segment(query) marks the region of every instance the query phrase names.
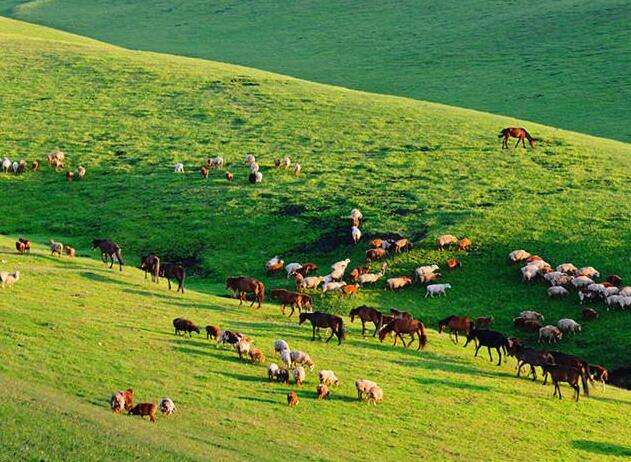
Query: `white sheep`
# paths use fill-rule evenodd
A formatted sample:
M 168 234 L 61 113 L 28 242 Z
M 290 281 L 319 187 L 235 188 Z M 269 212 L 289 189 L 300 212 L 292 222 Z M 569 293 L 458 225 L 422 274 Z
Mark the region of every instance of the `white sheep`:
M 388 289 L 394 291 L 403 288 L 412 283 L 412 278 L 405 276 L 403 277 L 388 278 L 386 282 Z M 444 289 L 442 293 L 444 294 Z
M 280 353 L 284 350 L 289 350 L 289 348 L 288 344 L 285 340 L 281 339 L 277 339 L 274 343 L 274 350 L 276 353 Z
M 371 388 L 370 388 L 368 392 L 366 397 L 368 402 L 375 405 L 380 402 L 383 401 L 383 391 L 380 386 L 375 386 Z
M 245 156 L 245 160 L 243 161 L 247 164 L 250 164 L 256 161 L 255 156 L 251 154 L 249 154 Z
M 605 301 L 607 306 L 611 306 L 620 305 L 620 301 L 624 299 L 624 296 L 617 294 L 609 296 L 608 296 Z
M 594 284 L 590 284 L 587 286 L 587 290 L 593 292 L 600 294 L 604 296 L 607 291 L 606 289 L 607 289 L 603 284 L 597 283 L 592 283 Z
M 313 371 L 314 367 L 314 363 L 310 356 L 306 353 L 302 351 L 290 351 L 290 357 L 293 364 L 303 365 L 309 367 L 309 369 Z
M 559 286 L 553 286 L 549 288 L 547 292 L 549 297 L 563 297 L 568 295 L 569 291 L 563 287 Z
M 297 162 L 294 166 L 293 170 L 295 175 L 298 176 L 301 172 L 301 165 L 298 163 Z
M 611 287 L 605 287 L 603 292 L 602 294 L 604 298 L 606 298 L 612 295 L 616 295 L 619 294 L 620 290 L 618 287 L 613 286 Z
M 358 393 L 358 399 L 362 400 L 368 393 L 371 388 L 379 386 L 375 382 L 368 380 L 364 379 L 360 379 L 355 382 L 356 389 Z
M 216 157 L 210 158 L 206 161 L 209 167 L 214 169 L 223 168 L 225 162 L 223 157 L 218 156 Z
M 519 316 L 525 320 L 538 320 L 543 321 L 544 317 L 541 313 L 534 311 L 528 310 L 527 310 L 520 312 Z
M 387 264 L 383 264 L 381 270 L 377 273 L 364 273 L 359 276 L 359 282 L 363 287 L 363 285 L 376 282 L 383 277 L 387 268 Z
M 0 272 L 0 283 L 2 287 L 8 286 L 10 287 L 14 285 L 20 278 L 20 272 L 16 271 L 12 273 L 6 272 L 2 271 L 4 272 Z
M 550 267 L 549 263 L 543 260 L 536 260 L 531 262 L 524 266 L 532 269 L 532 267 L 536 268 L 537 270 L 541 270 L 541 269 Z
M 184 173 L 184 164 L 182 163 L 176 163 L 174 166 L 174 172 L 177 173 Z
M 545 341 L 549 343 L 557 343 L 562 337 L 562 333 L 556 326 L 550 325 L 545 326 L 539 329 L 539 337 L 538 342 L 541 343 Z
M 571 263 L 564 263 L 556 267 L 556 271 L 561 272 L 566 274 L 575 275 L 577 271 L 577 270 L 576 266 Z
M 557 325 L 560 331 L 564 333 L 576 333 L 581 332 L 581 325 L 575 321 L 571 319 L 566 318 L 558 321 Z
M 253 162 L 249 164 L 249 167 L 250 173 L 255 173 L 259 172 L 260 169 L 258 164 L 255 162 Z
M 234 347 L 238 354 L 240 359 L 242 359 L 244 355 L 246 358 L 252 346 L 251 342 L 243 338 L 242 338 L 236 343 Z
M 572 284 L 575 288 L 584 287 L 594 283 L 594 281 L 593 280 L 586 276 L 581 275 L 576 277 L 572 278 L 571 282 Z
M 293 369 L 292 372 L 296 385 L 301 386 L 304 381 L 305 381 L 306 373 L 303 367 L 299 366 Z
M 351 229 L 351 235 L 354 243 L 357 244 L 360 240 L 362 235 L 361 231 L 357 226 L 353 226 Z
M 426 288 L 426 292 L 425 297 L 430 296 L 433 298 L 434 295 L 446 295 L 446 289 L 451 289 L 451 284 L 447 283 L 445 284 L 432 284 L 427 286 Z
M 530 258 L 531 254 L 524 250 L 520 249 L 519 250 L 515 250 L 510 253 L 509 252 L 508 258 L 510 262 L 514 263 L 525 260 L 529 258 Z
M 349 218 L 351 218 L 352 221 L 356 223 L 360 223 L 363 218 L 363 215 L 359 209 L 355 208 L 351 210 Z
M 335 374 L 332 370 L 319 370 L 318 375 L 319 383 L 324 384 L 328 386 L 337 385 L 335 386 L 339 385 L 339 381 Z
M 300 283 L 300 287 L 303 289 L 316 289 L 319 285 L 323 283 L 324 279 L 324 277 L 320 276 L 312 276 L 310 277 L 302 278 Z
M 527 282 L 534 280 L 539 275 L 539 271 L 536 269 L 523 271 L 527 268 L 523 268 L 522 271 L 522 281 Z
M 332 271 L 340 270 L 345 271 L 351 260 L 349 259 L 344 259 L 346 260 L 339 261 L 330 266 Z
M 14 174 L 18 174 L 17 173 L 19 167 L 19 163 L 16 161 L 15 160 L 12 164 L 11 168 Z
M 291 163 L 291 159 L 287 156 L 283 158 L 282 163 L 283 168 L 287 169 L 288 168 L 290 167 Z
M 631 296 L 631 286 L 625 286 L 619 290 L 619 295 L 624 296 Z
M 280 358 L 283 363 L 287 369 L 291 367 L 292 364 L 290 351 L 287 348 L 286 350 L 282 350 L 280 353 Z
M 560 277 L 565 276 L 565 273 L 558 271 L 552 271 L 554 272 L 550 272 L 543 275 L 544 280 L 550 284 L 551 285 L 555 285 L 555 281 Z
M 262 172 L 258 171 L 254 173 L 255 177 L 255 183 L 261 183 L 263 178 Z
M 268 375 L 269 380 L 271 381 L 276 378 L 277 375 L 280 369 L 276 363 L 270 363 L 267 369 Z
M 9 158 L 5 157 L 4 158 L 2 164 L 2 168 L 4 173 L 8 173 L 12 166 L 12 162 Z
M 343 281 L 330 281 L 332 282 L 325 283 L 322 288 L 322 294 L 328 292 L 340 290 L 340 289 L 347 284 Z
M 285 270 L 287 271 L 287 278 L 289 278 L 293 276 L 296 271 L 302 268 L 302 265 L 299 263 L 295 263 L 295 262 L 289 264 L 285 266 Z
M 423 276 L 434 273 L 435 272 L 439 269 L 439 266 L 435 264 L 431 265 L 427 265 L 415 268 L 415 273 L 418 279 L 423 279 Z
M 579 276 L 585 276 L 592 279 L 596 277 L 600 277 L 600 274 L 595 268 L 591 267 L 584 267 L 579 269 L 578 269 L 576 273 Z
M 161 412 L 166 415 L 171 415 L 175 412 L 176 408 L 173 401 L 169 398 L 162 398 L 159 404 L 159 407 Z

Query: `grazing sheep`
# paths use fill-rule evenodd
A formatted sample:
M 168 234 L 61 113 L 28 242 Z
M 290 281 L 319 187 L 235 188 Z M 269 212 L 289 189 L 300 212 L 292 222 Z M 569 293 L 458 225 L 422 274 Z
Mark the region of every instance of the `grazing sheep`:
M 169 398 L 162 398 L 159 404 L 159 408 L 162 413 L 166 415 L 172 415 L 176 410 L 176 408 L 173 401 Z
M 15 173 L 19 175 L 19 174 L 23 174 L 26 168 L 26 161 L 23 159 L 21 159 L 18 163 Z
M 221 334 L 221 330 L 219 326 L 208 325 L 205 327 L 206 333 L 206 337 L 208 340 L 212 338 L 214 340 L 218 342 Z
M 76 251 L 73 247 L 67 246 L 65 246 L 64 250 L 67 256 L 73 258 L 71 257 L 75 257 L 76 253 Z
M 611 287 L 604 287 L 604 290 L 603 290 L 601 295 L 606 299 L 608 296 L 615 295 L 619 294 L 620 290 L 618 287 L 613 286 Z
M 322 383 L 318 384 L 316 389 L 317 395 L 317 399 L 328 399 L 330 394 L 330 392 L 327 385 Z
M 526 310 L 521 312 L 520 312 L 519 316 L 524 319 L 527 320 L 538 320 L 542 321 L 544 320 L 544 316 L 540 313 L 535 311 Z
M 351 236 L 354 243 L 356 244 L 360 241 L 362 234 L 360 230 L 357 226 L 353 226 L 351 229 Z
M 539 329 L 539 335 L 538 342 L 540 343 L 544 342 L 551 343 L 557 343 L 562 337 L 562 332 L 556 327 L 552 325 L 548 325 Z
M 263 176 L 261 172 L 260 171 L 256 171 L 256 172 L 250 174 L 248 178 L 248 179 L 251 184 L 255 184 L 263 182 L 262 181 Z
M 244 163 L 249 165 L 250 164 L 256 161 L 255 156 L 251 154 L 249 154 L 245 156 L 245 158 Z
M 523 330 L 527 332 L 538 332 L 542 326 L 540 321 L 536 319 L 530 319 L 519 317 L 513 319 L 513 323 L 515 328 Z
M 422 279 L 423 276 L 429 274 L 435 273 L 439 268 L 439 266 L 434 264 L 435 265 L 429 265 L 418 267 L 415 270 L 415 274 L 418 279 Z
M 280 383 L 284 383 L 288 385 L 290 377 L 289 372 L 287 369 L 280 369 L 277 373 L 275 377 L 275 380 Z
M 17 174 L 18 172 L 19 165 L 17 161 L 14 161 L 12 164 L 11 169 L 14 174 Z
M 301 165 L 298 163 L 297 162 L 294 166 L 293 170 L 295 175 L 298 176 L 301 172 Z
M 451 284 L 448 283 L 444 284 L 432 284 L 427 286 L 426 288 L 426 292 L 425 297 L 431 296 L 433 299 L 434 295 L 446 295 L 446 289 L 451 289 Z
M 125 401 L 124 392 L 118 391 L 111 397 L 110 402 L 110 407 L 114 413 L 119 414 L 125 409 Z
M 248 354 L 252 363 L 255 364 L 255 363 L 264 364 L 266 359 L 265 356 L 262 351 L 258 348 L 253 348 L 248 351 Z
M 341 271 L 343 275 L 351 260 L 350 259 L 346 259 L 337 262 L 332 265 L 331 264 L 331 268 L 332 272 Z
M 556 271 L 570 275 L 575 275 L 577 271 L 577 270 L 576 266 L 571 263 L 564 263 L 556 267 Z
M 572 278 L 571 283 L 575 288 L 585 287 L 589 285 L 594 283 L 594 281 L 588 277 L 583 275 Z
M 406 276 L 402 276 L 404 277 L 389 278 L 386 282 L 388 289 L 393 291 L 401 289 L 411 284 L 412 284 L 412 279 Z M 444 294 L 444 289 L 442 293 Z
M 63 249 L 63 244 L 50 240 L 49 243 L 50 243 L 51 255 L 56 255 L 60 257 L 62 255 Z
M 282 163 L 283 168 L 287 169 L 290 167 L 291 163 L 291 159 L 287 156 L 283 158 Z
M 298 397 L 295 391 L 291 391 L 287 394 L 287 398 L 288 406 L 293 407 L 295 407 L 298 403 Z
M 249 166 L 250 174 L 259 172 L 260 168 L 258 164 L 256 162 L 252 162 Z
M 626 286 L 620 289 L 618 294 L 621 296 L 631 296 L 631 286 Z
M 457 259 L 453 258 L 448 260 L 447 260 L 446 264 L 448 268 L 448 269 L 453 270 L 462 266 L 461 262 Z
M 559 286 L 553 286 L 549 288 L 548 289 L 548 296 L 551 297 L 563 297 L 568 295 L 569 291 L 563 287 Z
M 348 296 L 352 296 L 356 294 L 358 292 L 359 288 L 359 284 L 346 284 L 341 287 L 340 290 L 342 294 L 343 295 Z
M 508 258 L 509 262 L 514 264 L 515 263 L 526 260 L 527 259 L 531 256 L 531 254 L 524 250 L 520 249 L 519 250 L 515 250 L 509 253 Z
M 351 210 L 350 215 L 349 217 L 351 222 L 351 226 L 355 226 L 360 227 L 362 223 L 363 217 L 363 215 L 359 209 L 355 208 Z
M 184 173 L 184 167 L 183 163 L 176 163 L 174 166 L 174 173 Z
M 83 180 L 86 174 L 86 170 L 83 166 L 79 166 L 77 169 L 77 175 L 79 180 Z
M 31 165 L 31 171 L 35 172 L 35 171 L 39 170 L 40 164 L 39 160 L 34 160 Z
M 226 175 L 225 175 L 228 182 L 232 182 L 234 177 L 233 173 L 229 171 L 226 171 Z
M 203 179 L 207 179 L 209 174 L 209 170 L 208 167 L 204 166 L 203 166 L 201 167 L 200 168 L 200 175 Z
M 458 250 L 469 251 L 471 247 L 472 243 L 470 239 L 468 238 L 464 238 L 457 241 L 457 246 Z
M 367 273 L 359 275 L 359 282 L 362 286 L 366 284 L 371 284 L 376 282 L 383 277 L 387 268 L 387 264 L 385 263 L 381 266 L 381 270 L 377 273 Z
M 327 292 L 337 291 L 341 289 L 341 288 L 347 284 L 343 281 L 333 281 L 329 282 L 325 282 L 323 285 L 322 290 L 322 294 L 324 294 Z
M 155 403 L 141 403 L 130 409 L 128 413 L 131 415 L 138 415 L 142 417 L 149 416 L 150 422 L 155 423 L 156 421 L 157 407 Z
M 324 384 L 328 386 L 336 385 L 337 386 L 339 385 L 339 381 L 335 374 L 332 370 L 320 370 L 318 373 L 318 377 L 319 383 Z
M 591 267 L 584 267 L 577 270 L 576 273 L 577 276 L 585 276 L 592 279 L 596 277 L 600 277 L 600 274 L 595 268 Z
M 270 363 L 270 364 L 267 369 L 268 377 L 269 381 L 273 381 L 276 377 L 280 369 L 276 363 Z
M 373 388 L 379 386 L 375 382 L 368 380 L 362 379 L 356 381 L 355 384 L 358 394 L 358 399 L 360 400 L 364 399 L 364 397 L 368 395 L 369 390 Z
M 290 350 L 286 349 L 281 351 L 280 352 L 280 358 L 286 368 L 289 369 L 292 365 L 291 357 L 291 353 Z
M 274 273 L 280 271 L 284 268 L 284 261 L 277 256 L 275 256 L 267 262 L 266 262 L 265 266 L 266 272 L 270 273 Z
M 74 178 L 74 173 L 71 171 L 67 171 L 66 174 L 66 178 L 67 182 L 72 182 Z
M 182 318 L 175 318 L 172 322 L 174 327 L 175 335 L 179 335 L 180 332 L 189 334 L 189 337 L 191 337 L 192 332 L 200 333 L 199 329 L 192 321 Z
M 608 307 L 618 305 L 622 308 L 624 304 L 624 296 L 617 294 L 619 295 L 612 295 L 606 298 L 605 302 Z
M 599 317 L 599 313 L 595 310 L 590 308 L 584 308 L 582 311 L 582 316 L 583 320 L 594 320 L 598 318 Z
M 305 289 L 316 289 L 319 285 L 323 283 L 325 278 L 320 276 L 315 276 L 303 278 L 302 275 L 297 275 L 302 278 L 300 284 L 300 288 Z M 297 278 L 297 283 L 299 279 Z
M 8 173 L 12 166 L 12 161 L 6 157 L 3 160 L 2 165 L 2 169 L 4 173 Z
M 288 264 L 284 267 L 287 273 L 287 277 L 288 279 L 293 276 L 296 272 L 298 270 L 302 268 L 302 265 L 299 263 L 294 263 L 296 262 Z
M 290 356 L 292 364 L 295 364 L 307 366 L 312 372 L 314 368 L 314 363 L 308 354 L 304 352 L 300 351 L 291 351 Z
M 379 386 L 375 386 L 371 388 L 370 388 L 367 394 L 367 402 L 375 405 L 380 402 L 383 401 L 383 391 Z
M 223 168 L 225 163 L 223 157 L 219 156 L 207 159 L 207 164 L 209 168 L 216 169 Z
M 370 249 L 366 251 L 366 255 L 365 260 L 368 263 L 375 261 L 384 259 L 387 255 L 387 253 L 385 249 L 381 248 L 376 248 L 378 249 Z
M 428 273 L 419 277 L 418 280 L 419 283 L 423 283 L 425 284 L 430 282 L 439 280 L 442 276 L 442 274 L 440 273 Z
M 239 356 L 240 359 L 242 359 L 244 355 L 248 355 L 253 346 L 251 342 L 244 338 L 242 338 L 236 343 L 235 348 L 236 351 Z
M 574 320 L 565 318 L 558 321 L 557 325 L 560 331 L 566 334 L 569 333 L 577 333 L 581 332 L 581 325 Z
M 296 366 L 292 371 L 292 375 L 294 379 L 297 386 L 302 386 L 303 382 L 304 382 L 306 377 L 306 373 L 303 367 L 301 366 Z
M 451 245 L 456 244 L 458 243 L 458 239 L 457 237 L 452 235 L 446 234 L 447 235 L 442 235 L 438 237 L 436 241 L 437 247 L 440 250 L 444 250 L 447 246 Z
M 606 281 L 614 286 L 619 287 L 622 283 L 622 279 L 620 276 L 613 274 L 607 276 Z
M 65 159 L 65 153 L 61 151 L 53 151 L 47 155 L 47 161 L 49 165 L 53 165 L 56 163 L 53 161 L 57 161 L 57 162 L 62 164 Z
M 284 350 L 286 350 L 290 351 L 288 343 L 285 340 L 279 339 L 274 341 L 274 349 L 275 353 L 279 353 L 283 351 Z
M 396 253 L 400 253 L 404 250 L 409 250 L 412 248 L 412 244 L 408 239 L 404 238 L 396 240 L 393 245 L 395 254 Z

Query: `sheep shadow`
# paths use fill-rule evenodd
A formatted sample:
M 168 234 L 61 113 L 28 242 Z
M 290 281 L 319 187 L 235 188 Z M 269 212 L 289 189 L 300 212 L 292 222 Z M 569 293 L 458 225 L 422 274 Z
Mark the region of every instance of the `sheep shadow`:
M 260 383 L 266 382 L 266 378 L 262 375 L 251 375 L 235 373 L 223 372 L 220 374 L 224 376 L 230 377 L 239 381 L 255 382 Z
M 631 447 L 616 444 L 586 440 L 575 440 L 571 443 L 574 448 L 593 453 L 603 455 L 623 457 L 631 457 Z
M 237 399 L 248 401 L 257 402 L 268 404 L 279 405 L 286 404 L 286 400 L 284 404 L 283 401 L 275 401 L 271 399 L 257 398 L 246 396 L 241 396 Z
M 416 377 L 415 380 L 421 384 L 431 386 L 441 385 L 463 390 L 478 391 L 490 391 L 496 389 L 493 387 L 482 385 L 477 385 L 464 382 L 458 382 L 450 380 L 443 379 L 439 379 L 428 377 Z

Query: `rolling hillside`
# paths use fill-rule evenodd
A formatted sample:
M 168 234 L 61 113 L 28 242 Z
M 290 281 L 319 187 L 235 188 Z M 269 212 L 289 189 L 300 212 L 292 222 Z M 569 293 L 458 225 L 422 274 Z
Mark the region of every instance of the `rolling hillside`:
M 610 387 L 578 402 L 552 399 L 552 388 L 514 377 L 514 360 L 499 368 L 435 332 L 437 320 L 452 313 L 495 316 L 495 328 L 515 336 L 510 320 L 522 309 L 538 309 L 552 324 L 562 317 L 581 317 L 576 295 L 563 300 L 548 300 L 543 284 L 521 284 L 518 268 L 505 265 L 506 253 L 524 247 L 556 264 L 570 261 L 629 279 L 630 191 L 629 145 L 508 118 L 407 99 L 346 90 L 232 65 L 126 49 L 0 17 L 0 156 L 42 160 L 53 148 L 65 150 L 69 167 L 87 166 L 87 179 L 70 183 L 48 167 L 19 176 L 0 174 L 0 270 L 21 270 L 22 281 L 0 292 L 0 381 L 9 398 L 0 402 L 0 458 L 110 460 L 286 459 L 329 460 L 371 458 L 377 446 L 387 461 L 409 455 L 458 459 L 474 453 L 482 460 L 614 459 L 628 457 L 631 444 L 625 420 L 631 400 L 628 392 Z M 389 260 L 389 275 L 409 274 L 416 266 L 458 256 L 464 267 L 443 277 L 454 286 L 446 298 L 425 299 L 422 286 L 390 294 L 381 283 L 348 301 L 337 296 L 314 297 L 316 308 L 342 313 L 361 303 L 410 310 L 430 327 L 428 350 L 417 354 L 361 337 L 356 325 L 349 325 L 348 341 L 342 347 L 309 341 L 309 328 L 281 317 L 277 306 L 267 302 L 261 311 L 242 308 L 226 297 L 223 281 L 227 275 L 247 274 L 264 279 L 268 287 L 292 287 L 291 280 L 263 276 L 263 262 L 277 254 L 289 261 L 315 261 L 324 271 L 336 260 L 348 257 L 360 264 L 368 237 L 393 231 L 413 238 L 414 250 Z M 289 387 L 267 384 L 264 367 L 237 362 L 234 352 L 215 348 L 202 338 L 175 338 L 170 321 L 178 316 L 247 332 L 270 357 L 272 340 L 281 337 L 313 355 L 318 368 L 334 368 L 344 382 L 329 402 L 313 402 L 314 375 L 310 375 L 296 410 L 283 405 Z M 586 324 L 582 334 L 563 340 L 559 348 L 611 368 L 631 362 L 631 319 L 628 312 L 601 310 L 600 320 Z M 106 402 L 112 390 L 134 386 L 141 401 L 171 396 L 180 410 L 173 418 L 159 418 L 157 429 L 138 419 L 111 415 Z M 185 297 L 152 285 L 135 269 L 139 255 L 151 251 L 172 259 L 188 259 L 194 262 Z M 128 265 L 123 273 L 106 269 L 88 246 L 94 237 L 109 237 L 121 243 Z M 499 128 L 524 124 L 538 140 L 537 149 L 500 150 Z M 354 402 L 353 380 L 367 375 L 383 385 L 387 400 L 377 408 Z M 475 244 L 470 254 L 435 251 L 433 238 L 445 232 L 469 236 Z M 207 157 L 222 154 L 236 178 L 230 185 L 219 170 L 203 181 L 196 170 Z M 364 242 L 352 247 L 345 217 L 355 205 L 365 213 Z M 44 244 L 51 238 L 78 248 L 80 259 L 50 258 Z M 262 165 L 263 183 L 250 186 L 242 158 L 252 152 Z M 286 155 L 302 165 L 301 177 L 272 167 L 273 159 Z M 23 234 L 37 243 L 32 255 L 16 256 L 12 241 Z M 176 161 L 185 162 L 186 174 L 172 173 Z
M 476 0 L 463 3 L 453 0 L 439 2 L 417 1 L 377 2 L 368 0 L 269 2 L 218 1 L 64 0 L 28 1 L 0 0 L 0 14 L 59 28 L 134 49 L 151 50 L 233 63 L 341 86 L 432 101 L 528 119 L 563 128 L 626 141 L 631 140 L 627 121 L 631 97 L 628 83 L 631 36 L 626 26 L 631 18 L 628 2 L 613 0 L 583 2 L 574 0 L 525 2 Z

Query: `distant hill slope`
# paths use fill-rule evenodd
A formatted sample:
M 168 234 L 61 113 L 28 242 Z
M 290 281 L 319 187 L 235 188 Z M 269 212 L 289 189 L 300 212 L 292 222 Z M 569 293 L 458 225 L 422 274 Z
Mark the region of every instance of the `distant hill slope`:
M 380 93 L 400 95 L 528 119 L 568 129 L 626 141 L 631 140 L 628 118 L 630 109 L 631 37 L 627 25 L 631 20 L 631 7 L 624 0 L 601 0 L 589 3 L 574 0 L 498 1 L 416 1 L 376 2 L 372 0 L 266 2 L 220 1 L 63 0 L 31 1 L 0 0 L 0 12 L 24 20 L 45 24 L 134 49 L 151 50 L 235 63 L 318 81 Z

